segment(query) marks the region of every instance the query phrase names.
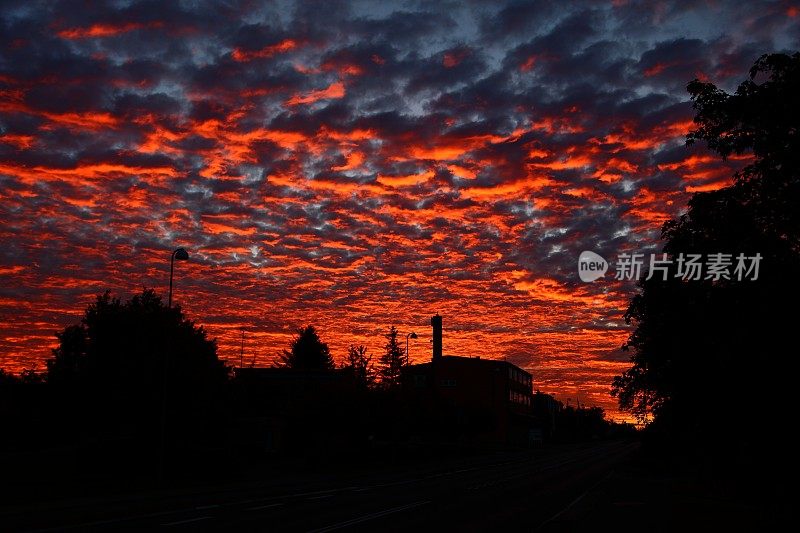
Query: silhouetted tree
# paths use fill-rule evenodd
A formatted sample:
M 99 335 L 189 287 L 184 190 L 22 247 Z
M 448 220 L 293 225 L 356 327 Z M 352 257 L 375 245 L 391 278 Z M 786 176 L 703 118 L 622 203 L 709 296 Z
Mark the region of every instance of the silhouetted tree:
M 53 352 L 54 358 L 47 362 L 48 374 L 48 382 L 53 383 L 59 383 L 63 382 L 70 383 L 76 382 L 91 371 L 88 366 L 88 325 L 84 322 L 74 325 L 67 326 L 64 330 L 56 334 L 60 344 Z M 104 309 L 109 309 L 110 295 L 107 293 L 99 298 L 95 306 L 100 306 Z M 118 299 L 114 306 L 120 306 Z
M 20 379 L 23 383 L 30 384 L 44 383 L 46 379 L 46 374 L 41 372 L 37 372 L 36 369 L 23 369 L 20 375 Z
M 331 370 L 335 368 L 334 362 L 326 343 L 322 342 L 316 330 L 311 324 L 297 331 L 297 336 L 293 339 L 289 350 L 284 350 L 280 358 L 279 366 L 299 370 L 308 371 Z
M 4 384 L 34 384 L 43 383 L 45 380 L 45 375 L 34 370 L 36 369 L 23 369 L 18 377 L 2 368 L 0 368 L 0 387 Z
M 6 371 L 5 369 L 0 368 L 0 387 L 7 385 L 16 384 L 20 381 L 18 377 L 11 373 Z
M 344 370 L 351 373 L 357 385 L 363 389 L 369 388 L 373 386 L 375 381 L 375 372 L 372 357 L 367 351 L 366 347 L 362 345 L 357 346 L 351 345 L 348 350 L 347 357 L 341 367 Z
M 614 380 L 613 393 L 618 396 L 621 407 L 641 416 L 653 414 L 656 424 L 671 434 L 693 434 L 737 443 L 738 447 L 769 441 L 768 434 L 786 426 L 785 414 L 779 406 L 790 404 L 791 374 L 782 369 L 782 358 L 795 351 L 796 313 L 787 313 L 785 304 L 800 299 L 800 123 L 800 54 L 761 56 L 734 95 L 725 93 L 712 84 L 693 80 L 688 86 L 696 111 L 695 128 L 687 137 L 688 144 L 703 140 L 724 159 L 732 154 L 752 154 L 753 160 L 734 176 L 734 185 L 712 192 L 694 194 L 687 213 L 663 226 L 664 249 L 673 259 L 682 254 L 730 253 L 735 254 L 762 255 L 758 280 L 681 280 L 673 271 L 666 282 L 658 276 L 640 283 L 640 293 L 633 298 L 624 318 L 637 324 L 625 347 L 631 350 L 633 366 Z M 758 429 L 744 421 L 758 420 Z M 766 402 L 779 409 L 764 408 Z
M 164 391 L 169 390 L 169 411 L 185 417 L 201 417 L 217 402 L 219 389 L 227 380 L 227 368 L 217 357 L 215 341 L 207 339 L 205 330 L 186 318 L 179 307 L 168 308 L 153 290 L 147 289 L 124 303 L 106 292 L 89 305 L 80 323 L 66 327 L 58 336 L 59 343 L 47 365 L 47 382 L 65 393 L 65 399 L 84 398 L 84 408 L 98 413 L 104 424 L 116 423 L 129 427 L 142 424 L 157 425 Z
M 404 352 L 398 340 L 398 331 L 395 326 L 391 326 L 387 334 L 384 335 L 387 341 L 384 347 L 384 353 L 380 356 L 378 375 L 379 373 L 381 385 L 385 388 L 393 389 L 399 386 L 403 364 L 405 360 Z

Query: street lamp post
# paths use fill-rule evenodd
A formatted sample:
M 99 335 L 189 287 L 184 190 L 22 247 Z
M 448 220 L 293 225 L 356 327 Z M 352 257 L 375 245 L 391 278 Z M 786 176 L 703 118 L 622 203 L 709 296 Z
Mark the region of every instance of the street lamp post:
M 419 337 L 413 331 L 406 336 L 407 340 L 406 355 L 406 365 L 410 365 L 409 348 L 409 338 L 413 338 L 416 339 Z
M 171 255 L 170 269 L 169 288 L 168 303 L 168 307 L 172 307 L 171 306 L 172 295 L 173 287 L 174 260 L 188 260 L 189 258 L 187 251 L 181 247 L 174 250 Z
M 167 335 L 166 351 L 163 358 L 162 379 L 162 391 L 161 414 L 158 475 L 159 481 L 163 482 L 166 450 L 167 403 L 168 362 L 170 353 L 172 348 L 172 339 Z M 190 259 L 187 252 L 184 248 L 180 247 L 174 250 L 171 255 L 168 301 L 168 308 L 171 308 L 173 284 L 174 260 L 184 261 Z

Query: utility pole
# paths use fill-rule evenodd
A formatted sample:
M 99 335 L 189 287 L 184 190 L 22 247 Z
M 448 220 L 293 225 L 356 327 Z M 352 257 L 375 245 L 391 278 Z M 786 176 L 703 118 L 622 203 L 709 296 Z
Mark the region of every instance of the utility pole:
M 245 333 L 244 328 L 241 328 L 241 340 L 240 361 L 240 371 L 243 367 L 243 363 L 244 343 Z

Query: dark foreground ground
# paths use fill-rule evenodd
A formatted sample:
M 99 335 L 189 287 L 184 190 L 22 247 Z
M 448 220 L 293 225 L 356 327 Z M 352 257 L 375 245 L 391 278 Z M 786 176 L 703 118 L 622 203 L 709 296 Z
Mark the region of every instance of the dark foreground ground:
M 164 489 L 120 496 L 69 498 L 13 504 L 0 508 L 2 531 L 139 531 L 160 530 L 193 531 L 405 531 L 409 530 L 528 531 L 666 531 L 707 529 L 764 530 L 778 514 L 721 499 L 686 477 L 646 473 L 637 460 L 638 444 L 629 442 L 602 442 L 522 452 L 499 452 L 463 457 L 448 457 L 412 466 L 408 464 L 347 471 L 307 472 L 290 476 L 283 472 L 271 479 L 192 489 Z

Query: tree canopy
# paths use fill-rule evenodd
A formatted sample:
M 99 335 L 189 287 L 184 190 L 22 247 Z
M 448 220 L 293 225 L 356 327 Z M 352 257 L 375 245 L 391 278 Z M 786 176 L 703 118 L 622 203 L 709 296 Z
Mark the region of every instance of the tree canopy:
M 402 368 L 405 361 L 405 353 L 398 340 L 399 332 L 395 326 L 391 326 L 389 330 L 384 336 L 386 339 L 386 343 L 384 347 L 384 353 L 380 356 L 378 373 L 379 373 L 382 386 L 388 389 L 396 388 L 400 383 Z
M 289 350 L 284 350 L 280 357 L 279 366 L 304 371 L 324 371 L 333 370 L 335 366 L 328 345 L 321 340 L 314 326 L 309 325 L 298 331 L 291 343 Z
M 728 94 L 709 82 L 693 81 L 687 86 L 696 110 L 695 127 L 686 138 L 689 145 L 704 140 L 710 149 L 725 158 L 733 154 L 746 154 L 753 158 L 734 177 L 733 185 L 712 192 L 696 193 L 689 202 L 687 214 L 666 223 L 662 231 L 665 252 L 674 258 L 682 253 L 725 253 L 763 256 L 758 280 L 683 280 L 672 275 L 665 281 L 656 276 L 640 283 L 640 292 L 632 300 L 624 318 L 637 326 L 624 347 L 632 351 L 632 367 L 614 380 L 613 389 L 623 407 L 642 417 L 650 414 L 673 431 L 714 431 L 718 434 L 736 432 L 745 421 L 758 419 L 765 425 L 781 426 L 778 410 L 764 407 L 763 403 L 780 405 L 791 387 L 781 359 L 793 352 L 794 318 L 785 305 L 800 298 L 800 249 L 798 225 L 800 194 L 798 130 L 800 117 L 800 55 L 771 54 L 760 58 L 734 94 Z
M 356 384 L 362 389 L 366 389 L 373 386 L 375 381 L 375 370 L 372 361 L 372 357 L 368 352 L 366 347 L 362 345 L 357 346 L 351 345 L 348 350 L 346 358 L 341 368 L 351 374 Z
M 80 323 L 68 326 L 58 334 L 59 343 L 47 365 L 47 381 L 54 386 L 91 397 L 94 407 L 112 409 L 120 419 L 127 415 L 153 419 L 153 407 L 161 404 L 165 383 L 169 384 L 171 410 L 193 410 L 211 401 L 227 377 L 227 369 L 217 356 L 216 341 L 208 339 L 204 329 L 185 317 L 179 306 L 168 308 L 152 289 L 146 289 L 125 302 L 106 292 L 87 307 Z

